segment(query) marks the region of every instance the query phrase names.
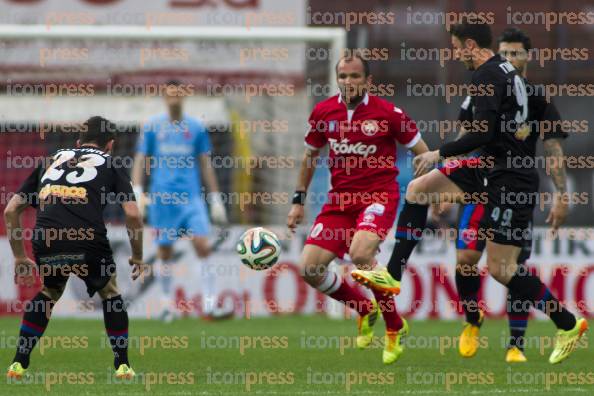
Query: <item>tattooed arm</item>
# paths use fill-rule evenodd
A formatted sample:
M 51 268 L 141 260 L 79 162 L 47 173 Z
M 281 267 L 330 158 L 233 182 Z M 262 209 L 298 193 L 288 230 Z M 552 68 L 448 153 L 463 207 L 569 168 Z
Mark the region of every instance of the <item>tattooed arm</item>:
M 554 138 L 543 141 L 544 147 L 544 152 L 547 159 L 547 164 L 550 164 L 547 170 L 552 180 L 556 190 L 552 207 L 546 222 L 550 224 L 554 232 L 565 222 L 568 211 L 567 188 L 566 171 L 565 173 L 563 150 L 561 144 L 561 139 Z

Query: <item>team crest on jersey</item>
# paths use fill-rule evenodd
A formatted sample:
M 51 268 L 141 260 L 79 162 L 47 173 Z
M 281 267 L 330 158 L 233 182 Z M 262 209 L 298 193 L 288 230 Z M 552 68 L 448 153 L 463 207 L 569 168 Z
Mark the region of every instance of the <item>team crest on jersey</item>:
M 527 138 L 530 134 L 530 127 L 527 125 L 525 124 L 518 128 L 514 135 L 517 140 L 521 140 L 522 141 L 526 140 Z
M 361 131 L 367 136 L 372 136 L 376 134 L 378 132 L 379 128 L 378 122 L 374 120 L 364 120 L 361 126 Z

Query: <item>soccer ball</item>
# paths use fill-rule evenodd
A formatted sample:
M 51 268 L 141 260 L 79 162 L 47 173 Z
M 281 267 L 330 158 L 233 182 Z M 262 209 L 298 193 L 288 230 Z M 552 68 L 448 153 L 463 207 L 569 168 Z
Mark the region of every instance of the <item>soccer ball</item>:
M 262 227 L 256 227 L 248 230 L 242 234 L 236 246 L 236 250 L 243 264 L 254 270 L 264 270 L 269 268 L 275 264 L 279 257 L 281 248 L 280 243 L 276 235 L 272 232 Z

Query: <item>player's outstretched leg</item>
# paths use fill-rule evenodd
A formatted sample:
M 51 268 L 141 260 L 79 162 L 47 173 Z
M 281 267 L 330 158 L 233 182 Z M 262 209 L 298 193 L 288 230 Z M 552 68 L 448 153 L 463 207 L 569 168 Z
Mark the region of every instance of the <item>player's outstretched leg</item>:
M 508 245 L 504 245 L 489 241 L 487 245 L 487 262 L 491 275 L 501 283 L 507 286 L 509 290 L 525 299 L 532 301 L 535 307 L 549 316 L 558 329 L 554 349 L 548 361 L 553 364 L 558 363 L 566 359 L 575 348 L 578 340 L 588 328 L 588 324 L 585 319 L 576 317 L 562 305 L 559 301 L 542 282 L 539 277 L 529 271 L 525 271 L 522 266 L 517 266 L 516 261 L 520 248 Z
M 358 270 L 352 272 L 353 279 L 371 289 L 390 295 L 397 295 L 400 291 L 400 283 L 404 269 L 415 247 L 420 240 L 426 227 L 428 208 L 431 203 L 446 202 L 462 202 L 462 191 L 439 170 L 436 169 L 410 182 L 407 188 L 406 200 L 398 219 L 397 224 L 395 245 L 386 270 L 382 269 L 373 271 Z
M 115 276 L 113 276 L 104 288 L 99 293 L 102 300 L 104 323 L 106 331 L 114 356 L 114 367 L 116 370 L 116 378 L 123 379 L 129 379 L 135 376 L 135 372 L 130 366 L 128 359 L 128 327 L 129 321 L 125 303 L 122 298 L 116 285 Z
M 303 279 L 310 285 L 326 295 L 338 301 L 355 310 L 359 314 L 358 323 L 358 329 L 357 346 L 364 347 L 370 344 L 373 336 L 373 327 L 376 321 L 378 313 L 378 306 L 376 302 L 371 300 L 364 295 L 358 288 L 351 285 L 342 277 L 332 271 L 328 271 L 327 266 L 337 257 L 333 252 L 312 244 L 308 244 L 304 246 L 301 258 L 301 269 Z
M 372 289 L 373 293 L 386 324 L 385 344 L 382 357 L 384 364 L 390 364 L 395 362 L 399 358 L 403 351 L 401 343 L 401 337 L 408 334 L 408 326 L 398 313 L 396 306 L 395 300 L 393 296 L 377 290 Z M 356 233 L 350 246 L 349 255 L 357 267 L 362 270 L 373 270 L 377 264 L 375 256 L 382 239 L 377 233 L 365 230 L 361 230 Z M 371 341 L 371 337 L 369 337 L 369 344 Z
M 459 342 L 459 352 L 462 357 L 472 357 L 477 353 L 479 345 L 479 333 L 484 317 L 478 303 L 478 294 L 480 287 L 480 275 L 478 269 L 478 265 L 482 252 L 470 249 L 457 249 L 457 263 L 455 277 L 455 281 L 459 297 L 460 305 L 465 313 L 465 321 Z
M 25 305 L 25 311 L 22 319 L 18 341 L 16 354 L 7 372 L 7 378 L 21 379 L 25 373 L 29 365 L 31 352 L 43 334 L 48 324 L 55 301 L 60 297 L 62 291 L 54 291 L 44 287 L 36 296 Z M 52 294 L 56 294 L 57 298 L 53 299 L 47 296 Z

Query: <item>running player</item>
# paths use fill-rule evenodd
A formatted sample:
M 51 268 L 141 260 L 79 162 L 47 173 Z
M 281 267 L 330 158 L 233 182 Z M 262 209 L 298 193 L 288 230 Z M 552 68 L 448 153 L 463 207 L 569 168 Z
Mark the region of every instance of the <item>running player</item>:
M 158 248 L 158 259 L 154 268 L 161 287 L 161 318 L 168 322 L 172 320 L 177 312 L 174 308 L 175 302 L 172 284 L 173 244 L 180 236 L 185 235 L 191 239 L 195 251 L 202 264 L 201 271 L 203 304 L 202 309 L 203 318 L 216 318 L 215 308 L 217 295 L 215 269 L 210 261 L 211 248 L 208 239 L 210 228 L 206 203 L 202 196 L 203 191 L 201 180 L 201 175 L 209 192 L 210 214 L 214 223 L 227 224 L 226 210 L 210 160 L 211 145 L 206 128 L 199 120 L 182 112 L 183 97 L 187 95 L 188 87 L 176 80 L 172 80 L 167 83 L 165 101 L 169 112 L 153 117 L 145 124 L 138 144 L 132 179 L 135 191 L 142 197 L 141 210 L 145 201 L 142 188 L 146 170 L 152 171 L 149 192 L 148 223 L 155 229 Z M 149 161 L 147 166 L 144 159 Z
M 306 195 L 320 150 L 328 144 L 332 187 L 328 195 L 328 200 L 317 217 L 306 241 L 300 261 L 303 279 L 314 288 L 356 310 L 359 314 L 357 346 L 365 349 L 372 341 L 373 327 L 380 309 L 386 323 L 386 341 L 382 359 L 385 364 L 393 363 L 402 353 L 400 338 L 409 331 L 407 324 L 397 313 L 393 297 L 374 292 L 376 300 L 371 300 L 335 273 L 327 270 L 328 264 L 336 257 L 342 258 L 347 252 L 357 268 L 372 268 L 380 244 L 393 225 L 399 200 L 399 190 L 396 178 L 398 171 L 395 165 L 397 143 L 404 145 L 416 155 L 426 152 L 427 148 L 414 123 L 403 111 L 386 100 L 370 95 L 367 90 L 372 82 L 368 63 L 359 54 L 341 58 L 336 67 L 338 85 L 341 93 L 315 105 L 309 120 L 310 128 L 305 138 L 306 147 L 291 210 L 286 224 L 293 231 L 303 220 Z
M 537 141 L 542 137 L 545 155 L 551 158 L 550 164 L 560 164 L 550 168 L 551 176 L 558 198 L 567 192 L 565 172 L 562 161 L 556 160 L 564 155 L 560 140 L 569 136 L 558 127 L 545 134 L 541 134 L 539 127 L 555 125 L 559 126 L 560 116 L 554 104 L 547 102 L 539 87 L 530 84 L 526 81 L 528 58 L 528 52 L 531 48 L 530 38 L 518 28 L 507 28 L 498 39 L 498 50 L 518 71 L 524 79 L 527 87 L 530 134 L 525 137 L 529 155 L 534 159 Z M 462 307 L 465 312 L 466 322 L 460 338 L 459 349 L 460 354 L 465 357 L 473 357 L 478 349 L 478 333 L 483 320 L 483 314 L 477 306 L 477 295 L 480 285 L 480 280 L 477 265 L 485 245 L 485 240 L 476 238 L 481 217 L 485 207 L 481 204 L 461 206 L 458 226 L 456 284 Z M 522 304 L 521 297 L 509 291 L 507 305 L 510 333 L 510 338 L 506 358 L 506 362 L 525 362 L 524 350 L 524 336 L 527 324 L 529 310 Z M 547 220 L 555 231 L 564 223 L 568 208 L 566 201 L 556 198 Z M 467 97 L 463 104 L 460 114 L 460 120 L 472 121 L 473 106 L 471 97 Z M 530 257 L 532 238 L 526 238 L 526 243 L 518 258 L 518 264 L 523 264 Z M 534 172 L 533 176 L 538 178 L 538 173 Z
M 120 202 L 124 211 L 132 252 L 129 263 L 134 266 L 131 278 L 136 279 L 142 274 L 142 219 L 136 203 L 130 180 L 124 169 L 112 165 L 111 151 L 114 143 L 116 126 L 105 119 L 100 117 L 92 117 L 86 122 L 77 142 L 77 148 L 59 150 L 46 162 L 36 168 L 9 202 L 4 212 L 8 237 L 15 260 L 15 281 L 31 285 L 34 281 L 33 268 L 36 263 L 42 282 L 42 289 L 26 306 L 31 308 L 23 313 L 16 355 L 7 373 L 7 377 L 21 379 L 28 367 L 31 352 L 47 327 L 53 307 L 62 295 L 70 273 L 75 274 L 85 282 L 89 296 L 98 293 L 102 300 L 105 327 L 114 353 L 114 364 L 117 378 L 132 378 L 135 374 L 128 361 L 127 351 L 128 337 L 128 315 L 116 282 L 116 268 L 107 236 L 102 214 L 107 202 Z M 37 207 L 36 223 L 32 241 L 35 262 L 26 256 L 20 219 L 21 212 L 29 206 Z
M 535 274 L 518 271 L 518 257 L 528 235 L 533 211 L 538 195 L 538 183 L 534 169 L 515 165 L 531 155 L 530 143 L 525 142 L 530 130 L 526 123 L 528 116 L 528 101 L 524 80 L 509 62 L 489 49 L 492 40 L 489 25 L 465 21 L 450 30 L 455 56 L 470 70 L 474 70 L 472 79 L 474 115 L 477 127 L 456 140 L 445 144 L 438 150 L 427 152 L 415 159 L 418 172 L 435 164 L 442 159 L 462 155 L 482 147 L 482 157 L 452 161 L 412 181 L 408 186 L 405 204 L 398 221 L 396 244 L 386 271 L 353 271 L 353 278 L 373 289 L 391 294 L 399 293 L 402 272 L 426 225 L 428 205 L 442 201 L 462 203 L 481 203 L 486 205 L 486 213 L 483 219 L 488 236 L 486 244 L 488 270 L 494 278 L 524 300 L 530 300 L 547 314 L 558 328 L 554 349 L 549 359 L 549 363 L 557 363 L 568 357 L 588 326 L 584 318 L 578 319 L 561 304 Z M 493 168 L 485 172 L 486 158 L 493 158 Z

